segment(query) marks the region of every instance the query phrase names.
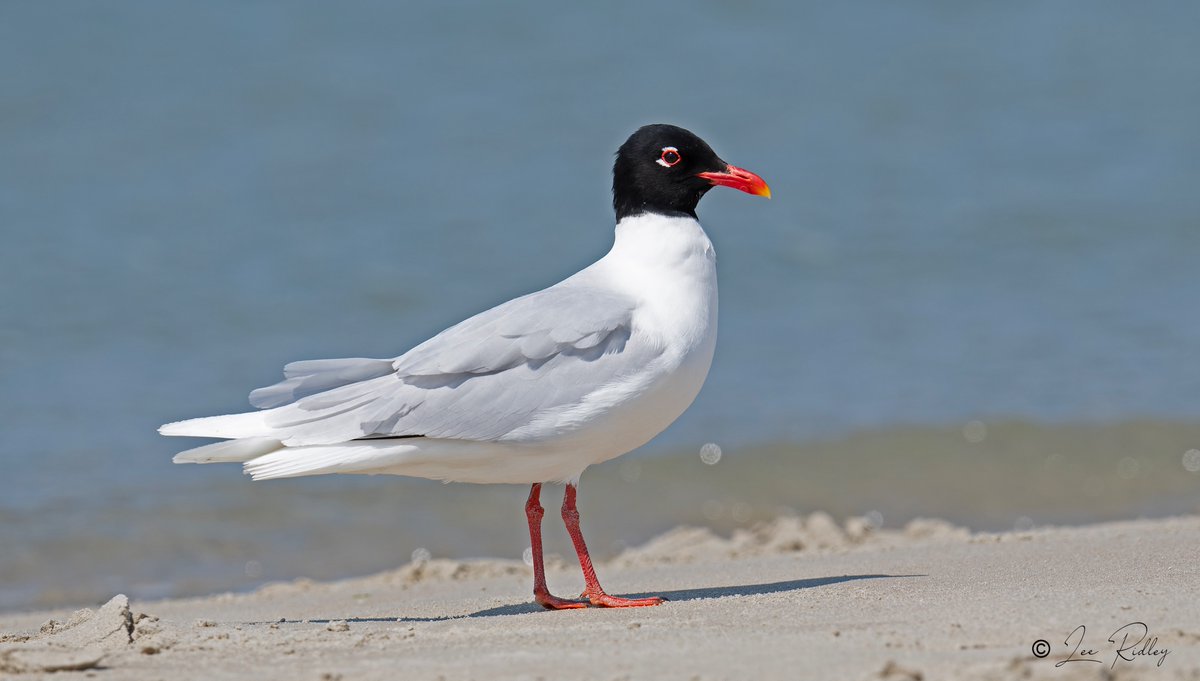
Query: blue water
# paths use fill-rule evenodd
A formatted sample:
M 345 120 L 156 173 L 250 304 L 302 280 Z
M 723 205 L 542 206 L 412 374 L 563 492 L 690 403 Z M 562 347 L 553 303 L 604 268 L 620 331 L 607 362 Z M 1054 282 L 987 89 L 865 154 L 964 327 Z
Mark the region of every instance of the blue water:
M 228 468 L 170 466 L 168 457 L 182 445 L 155 435 L 158 423 L 244 409 L 248 390 L 274 381 L 288 360 L 331 356 L 392 356 L 473 312 L 560 279 L 600 256 L 610 244 L 609 172 L 612 152 L 632 129 L 647 122 L 677 122 L 703 135 L 725 159 L 764 175 L 775 193 L 771 202 L 714 190 L 699 208 L 721 258 L 721 338 L 709 383 L 692 409 L 650 449 L 808 441 L 899 424 L 953 425 L 996 417 L 1043 422 L 1107 422 L 1136 417 L 1193 421 L 1200 394 L 1200 269 L 1200 5 L 1192 3 L 664 3 L 605 3 L 591 8 L 526 2 L 411 6 L 395 3 L 5 3 L 0 9 L 0 504 L 7 540 L 31 551 L 68 528 L 94 536 L 119 533 L 96 513 L 136 502 L 150 515 L 199 485 L 249 485 Z

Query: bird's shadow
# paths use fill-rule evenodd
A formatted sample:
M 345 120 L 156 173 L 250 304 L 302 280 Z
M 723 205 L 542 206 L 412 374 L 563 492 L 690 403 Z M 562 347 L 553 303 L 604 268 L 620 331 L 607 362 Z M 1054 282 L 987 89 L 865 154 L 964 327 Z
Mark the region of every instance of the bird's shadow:
M 921 577 L 926 575 L 907 575 L 863 574 L 793 580 L 767 583 L 687 589 L 653 593 L 621 594 L 622 596 L 637 597 L 661 596 L 672 602 L 680 602 L 738 596 L 750 596 L 795 591 L 820 587 L 851 581 L 871 579 L 891 579 Z M 344 621 L 348 623 L 382 623 L 431 622 L 548 612 L 535 602 L 524 602 L 480 610 L 469 614 L 426 617 L 391 617 L 281 620 L 280 623 L 320 623 L 325 624 L 335 621 Z

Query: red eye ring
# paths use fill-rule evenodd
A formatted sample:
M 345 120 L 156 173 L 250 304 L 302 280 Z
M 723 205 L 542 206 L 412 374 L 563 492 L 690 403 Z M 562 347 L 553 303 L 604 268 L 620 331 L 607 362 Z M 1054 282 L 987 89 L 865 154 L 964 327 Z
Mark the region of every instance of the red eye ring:
M 678 164 L 682 159 L 682 158 L 677 148 L 672 146 L 663 147 L 660 158 L 655 162 L 664 167 L 672 167 Z

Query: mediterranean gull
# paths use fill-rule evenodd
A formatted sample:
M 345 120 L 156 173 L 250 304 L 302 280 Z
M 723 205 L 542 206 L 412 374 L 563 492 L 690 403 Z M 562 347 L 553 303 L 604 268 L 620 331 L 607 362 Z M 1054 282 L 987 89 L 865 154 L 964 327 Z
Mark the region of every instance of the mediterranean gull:
M 614 245 L 602 259 L 551 287 L 509 301 L 457 324 L 394 359 L 353 358 L 300 361 L 286 365 L 283 382 L 251 392 L 250 403 L 260 411 L 186 420 L 161 426 L 160 434 L 224 439 L 174 456 L 175 463 L 239 462 L 254 480 L 338 473 L 404 475 L 459 482 L 532 484 L 526 507 L 533 560 L 535 601 L 549 608 L 657 606 L 663 598 L 624 598 L 608 595 L 599 584 L 580 529 L 575 497 L 581 473 L 589 466 L 620 456 L 650 441 L 682 414 L 699 392 L 711 364 L 717 332 L 717 286 L 714 250 L 694 212 L 701 197 L 716 184 L 769 198 L 770 190 L 761 177 L 722 161 L 703 140 L 683 128 L 659 124 L 640 127 L 618 150 L 613 170 L 613 203 L 617 219 Z M 562 516 L 578 555 L 587 586 L 578 601 L 555 597 L 547 590 L 542 559 L 540 490 L 546 482 L 566 483 Z

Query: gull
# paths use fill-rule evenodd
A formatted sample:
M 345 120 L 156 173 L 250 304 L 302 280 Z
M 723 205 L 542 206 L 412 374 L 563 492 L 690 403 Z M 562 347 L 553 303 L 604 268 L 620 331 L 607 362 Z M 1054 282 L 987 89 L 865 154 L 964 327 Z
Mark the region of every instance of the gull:
M 625 598 L 607 594 L 599 583 L 579 525 L 576 490 L 584 469 L 642 447 L 679 417 L 697 396 L 711 366 L 717 333 L 716 252 L 696 216 L 697 202 L 715 185 L 770 198 L 770 189 L 760 176 L 724 162 L 699 136 L 677 126 L 657 124 L 638 128 L 618 150 L 613 170 L 614 243 L 610 251 L 596 262 L 553 286 L 510 300 L 451 327 L 392 359 L 351 358 L 298 361 L 284 367 L 284 381 L 252 391 L 249 402 L 259 411 L 183 420 L 161 426 L 161 435 L 219 438 L 223 440 L 176 454 L 175 463 L 238 462 L 254 480 L 328 474 L 387 474 L 422 477 L 449 482 L 531 484 L 525 508 L 530 532 L 536 602 L 549 609 L 650 606 L 663 602 L 661 597 Z M 577 552 L 586 586 L 579 600 L 555 597 L 547 589 L 542 554 L 540 493 L 543 483 L 565 483 L 562 517 Z

